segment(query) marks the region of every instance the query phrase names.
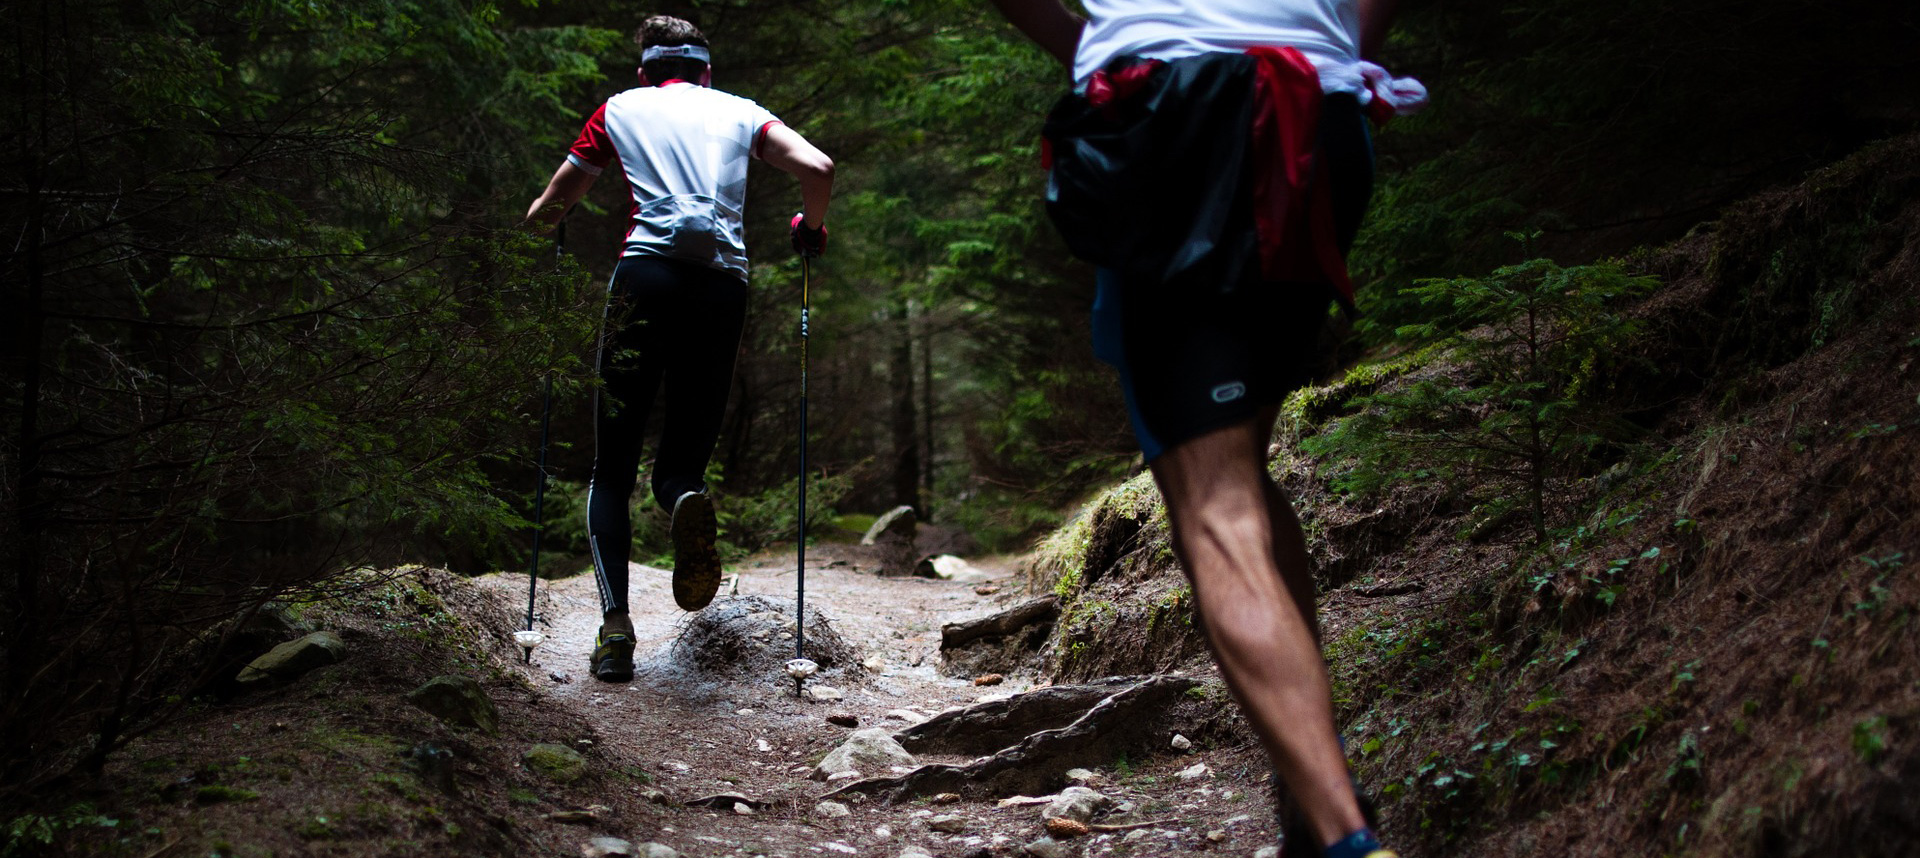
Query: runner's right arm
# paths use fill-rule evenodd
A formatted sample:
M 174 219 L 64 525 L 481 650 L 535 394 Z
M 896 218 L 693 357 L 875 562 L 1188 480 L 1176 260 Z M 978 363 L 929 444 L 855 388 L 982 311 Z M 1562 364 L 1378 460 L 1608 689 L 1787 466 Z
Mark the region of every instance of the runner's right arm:
M 569 209 L 581 199 L 597 178 L 597 174 L 587 171 L 569 160 L 563 162 L 550 181 L 546 189 L 531 205 L 525 219 L 526 223 L 544 228 L 559 223 Z
M 1057 0 L 992 0 L 997 9 L 1018 29 L 1071 70 L 1073 66 L 1078 43 L 1085 20 L 1071 12 Z
M 817 229 L 823 224 L 829 204 L 836 167 L 831 158 L 807 141 L 803 136 L 780 122 L 766 126 L 760 157 L 767 163 L 796 177 L 802 186 L 804 223 L 809 227 Z

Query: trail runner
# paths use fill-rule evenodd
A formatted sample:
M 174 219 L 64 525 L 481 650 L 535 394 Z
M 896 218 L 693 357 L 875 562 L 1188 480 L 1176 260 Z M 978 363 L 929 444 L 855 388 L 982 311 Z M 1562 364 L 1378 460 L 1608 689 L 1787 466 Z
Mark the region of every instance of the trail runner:
M 1369 826 L 1335 732 L 1304 537 L 1289 501 L 1267 473 L 1267 448 L 1283 397 L 1309 380 L 1330 301 L 1352 310 L 1352 294 L 1344 259 L 1371 194 L 1373 163 L 1368 122 L 1424 103 L 1425 90 L 1364 61 L 1384 38 L 1391 0 L 1084 0 L 1084 21 L 1055 0 L 993 0 L 1009 21 L 1071 69 L 1075 88 L 1052 109 L 1043 128 L 1050 164 L 1047 200 L 1050 215 L 1075 254 L 1098 266 L 1093 331 L 1095 352 L 1118 369 L 1135 434 L 1167 504 L 1177 554 L 1191 582 L 1211 650 L 1305 824 L 1283 825 L 1283 846 L 1288 856 L 1391 858 Z
M 646 19 L 634 37 L 641 51 L 638 87 L 613 96 L 593 114 L 544 192 L 530 205 L 528 221 L 555 225 L 605 170 L 617 164 L 630 186 L 634 206 L 623 253 L 611 280 L 597 365 L 602 384 L 596 393 L 595 457 L 588 498 L 588 538 L 604 612 L 590 664 L 594 677 L 606 682 L 631 680 L 634 633 L 628 610 L 628 566 L 632 528 L 629 500 L 636 486 L 643 434 L 656 392 L 665 387 L 664 425 L 656 449 L 651 481 L 654 500 L 672 514 L 673 595 L 680 608 L 694 612 L 711 602 L 721 578 L 714 510 L 703 476 L 719 435 L 749 299 L 742 216 L 749 158 L 758 158 L 800 180 L 804 209 L 791 220 L 791 242 L 801 254 L 817 258 L 825 249 L 827 212 L 834 176 L 833 161 L 757 103 L 711 88 L 710 43 L 693 24 L 677 18 L 656 16 Z

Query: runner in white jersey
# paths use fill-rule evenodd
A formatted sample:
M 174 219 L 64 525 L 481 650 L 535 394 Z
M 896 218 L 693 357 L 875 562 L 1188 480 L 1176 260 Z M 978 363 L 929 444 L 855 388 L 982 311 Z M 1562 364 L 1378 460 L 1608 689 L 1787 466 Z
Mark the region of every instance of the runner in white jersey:
M 654 500 L 672 513 L 674 599 L 684 610 L 699 610 L 712 600 L 720 580 L 715 517 L 703 476 L 718 437 L 746 312 L 748 267 L 742 223 L 749 158 L 758 158 L 800 179 L 804 208 L 791 222 L 792 245 L 805 256 L 819 256 L 826 244 L 824 221 L 834 177 L 833 161 L 753 101 L 711 89 L 710 45 L 695 27 L 681 19 L 659 16 L 647 19 L 634 37 L 641 50 L 640 87 L 615 95 L 596 111 L 526 218 L 538 224 L 556 224 L 603 172 L 618 165 L 632 191 L 633 207 L 621 259 L 611 281 L 598 364 L 602 385 L 596 392 L 595 464 L 588 499 L 588 537 L 605 613 L 590 667 L 602 681 L 628 681 L 632 675 L 633 630 L 628 614 L 628 563 L 632 530 L 629 499 L 636 485 L 643 433 L 654 397 L 664 386 L 668 401 L 651 475 Z
M 1116 367 L 1137 437 L 1166 504 L 1177 556 L 1192 585 L 1211 652 L 1300 816 L 1282 820 L 1284 858 L 1392 858 L 1372 830 L 1335 732 L 1326 667 L 1318 643 L 1311 561 L 1292 505 L 1267 472 L 1269 443 L 1283 397 L 1310 378 L 1330 303 L 1353 308 L 1345 257 L 1371 193 L 1373 161 L 1366 117 L 1415 106 L 1425 91 L 1362 60 L 1384 35 L 1388 0 L 1084 0 L 1085 21 L 1054 0 L 993 0 L 1009 20 L 1073 71 L 1074 89 L 1051 110 L 1043 132 L 1050 157 L 1047 210 L 1072 252 L 1098 266 L 1093 328 L 1095 353 Z

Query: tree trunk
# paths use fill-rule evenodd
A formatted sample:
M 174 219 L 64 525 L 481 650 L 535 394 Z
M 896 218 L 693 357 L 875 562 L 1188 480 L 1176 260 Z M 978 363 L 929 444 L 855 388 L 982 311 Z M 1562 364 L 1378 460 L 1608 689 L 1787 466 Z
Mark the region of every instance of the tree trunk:
M 909 306 L 904 299 L 897 299 L 891 314 L 896 336 L 889 367 L 892 406 L 891 423 L 892 445 L 894 457 L 891 479 L 894 504 L 914 507 L 917 515 L 921 509 L 919 444 L 914 386 L 913 341 Z

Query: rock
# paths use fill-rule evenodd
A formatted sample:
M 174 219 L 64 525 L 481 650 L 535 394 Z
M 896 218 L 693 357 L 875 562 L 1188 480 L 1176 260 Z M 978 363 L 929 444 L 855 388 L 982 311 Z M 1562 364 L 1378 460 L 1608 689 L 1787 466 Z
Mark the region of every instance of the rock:
M 406 695 L 407 701 L 444 722 L 452 725 L 479 729 L 490 735 L 498 735 L 498 715 L 496 707 L 479 683 L 468 677 L 456 675 L 441 675 L 433 678 Z
M 1225 831 L 1216 829 L 1208 832 L 1205 837 L 1208 841 L 1216 844 L 1224 842 L 1228 836 Z
M 909 845 L 902 850 L 897 858 L 933 858 L 932 854 L 920 846 Z
M 957 793 L 948 792 L 938 794 L 931 797 L 931 802 L 935 804 L 948 804 L 957 803 L 961 800 L 961 796 Z
M 965 583 L 971 583 L 987 579 L 990 574 L 973 566 L 960 557 L 949 554 L 923 556 L 915 565 L 914 574 L 918 577 L 946 580 L 953 580 Z
M 1103 779 L 1100 775 L 1090 770 L 1083 768 L 1073 768 L 1066 771 L 1064 775 L 1065 780 L 1070 784 L 1078 786 L 1089 786 Z
M 673 849 L 662 844 L 651 842 L 640 844 L 637 850 L 637 858 L 680 858 L 680 853 Z
M 1170 742 L 1172 749 L 1180 751 L 1186 751 L 1192 748 L 1192 742 L 1182 734 L 1175 734 Z
M 1002 588 L 997 585 L 982 585 L 974 588 L 974 593 L 979 596 L 990 596 L 999 592 Z
M 891 838 L 892 834 L 892 830 L 887 826 L 882 825 L 875 828 L 873 832 L 875 837 L 883 840 Z
M 613 837 L 600 836 L 595 837 L 582 847 L 581 851 L 584 858 L 614 858 L 614 856 L 637 856 L 635 848 L 629 841 Z
M 1068 858 L 1072 852 L 1067 847 L 1050 837 L 1043 837 L 1025 845 L 1024 852 L 1033 858 Z
M 878 517 L 861 539 L 861 545 L 875 545 L 887 541 L 905 541 L 911 543 L 915 534 L 917 520 L 912 506 L 900 505 Z
M 927 822 L 928 827 L 932 830 L 944 833 L 957 834 L 966 831 L 968 827 L 968 822 L 966 818 L 956 815 L 944 814 L 932 817 Z
M 1096 813 L 1112 804 L 1110 799 L 1097 791 L 1081 786 L 1071 786 L 1062 791 L 1056 798 L 1042 809 L 1041 816 L 1043 820 L 1066 819 L 1081 823 L 1090 822 Z
M 1279 858 L 1280 850 L 1278 846 L 1272 845 L 1267 845 L 1258 848 L 1252 854 L 1252 858 Z
M 819 702 L 830 702 L 842 700 L 845 696 L 842 692 L 835 688 L 823 685 L 814 685 L 807 689 L 808 696 L 812 699 Z
M 830 775 L 825 779 L 829 782 L 836 782 L 851 781 L 860 779 L 863 775 L 857 770 L 843 770 Z
M 448 795 L 458 795 L 454 769 L 454 755 L 451 750 L 432 742 L 423 742 L 409 749 L 403 756 L 403 764 L 420 776 L 426 782 Z
M 671 797 L 663 791 L 652 787 L 647 787 L 638 790 L 637 794 L 644 800 L 655 804 L 670 805 L 674 803 Z
M 876 727 L 858 730 L 848 736 L 846 740 L 827 755 L 808 777 L 815 780 L 826 780 L 839 773 L 858 770 L 884 771 L 891 766 L 917 766 L 917 761 L 885 729 Z
M 332 631 L 319 631 L 276 646 L 268 652 L 256 658 L 240 671 L 235 681 L 243 686 L 255 686 L 274 681 L 290 681 L 314 669 L 341 661 L 346 655 L 345 642 Z
M 754 813 L 753 808 L 746 803 L 736 802 L 732 807 L 733 812 L 737 815 L 748 816 Z
M 831 724 L 842 727 L 853 728 L 858 726 L 859 722 L 858 718 L 849 714 L 838 713 L 827 716 L 826 720 Z
M 1045 818 L 1043 825 L 1048 835 L 1056 839 L 1068 839 L 1089 834 L 1091 830 L 1086 822 L 1067 818 L 1057 818 Z
M 571 684 L 571 675 L 567 672 L 554 672 L 550 671 L 548 675 L 551 681 L 558 684 Z M 614 840 L 616 838 L 603 838 L 601 839 Z M 624 843 L 626 841 L 619 841 Z
M 814 812 L 815 816 L 827 819 L 843 818 L 850 815 L 850 809 L 843 803 L 828 800 L 819 802 L 815 805 Z
M 1004 675 L 996 673 L 990 673 L 974 677 L 972 681 L 973 686 L 992 686 L 1001 684 L 1004 680 Z
M 1180 771 L 1176 775 L 1179 779 L 1188 781 L 1195 780 L 1210 776 L 1210 769 L 1203 763 L 1198 763 Z
M 585 774 L 586 764 L 585 758 L 578 752 L 563 745 L 544 743 L 534 746 L 522 754 L 521 760 L 524 767 L 550 780 L 560 783 L 570 783 L 577 780 Z
M 905 709 L 893 709 L 885 713 L 886 717 L 902 721 L 911 725 L 921 723 L 926 720 L 925 716 L 911 710 Z

